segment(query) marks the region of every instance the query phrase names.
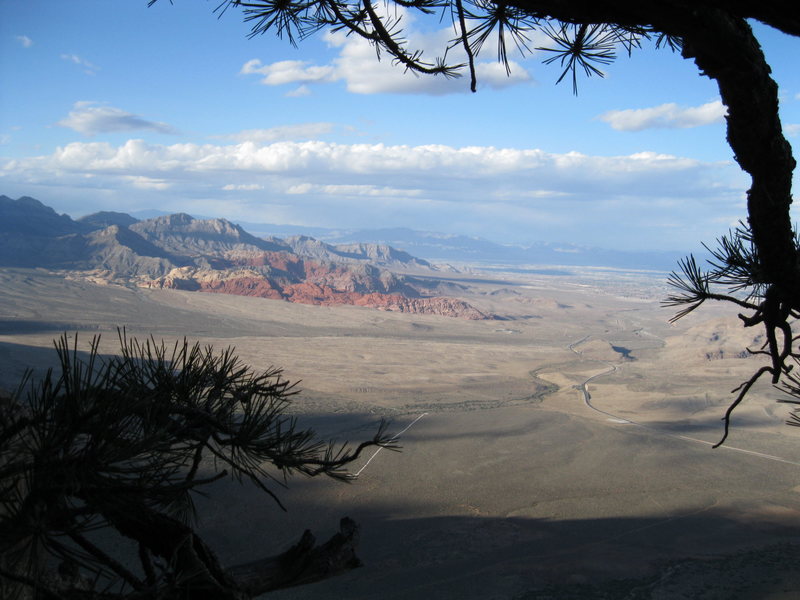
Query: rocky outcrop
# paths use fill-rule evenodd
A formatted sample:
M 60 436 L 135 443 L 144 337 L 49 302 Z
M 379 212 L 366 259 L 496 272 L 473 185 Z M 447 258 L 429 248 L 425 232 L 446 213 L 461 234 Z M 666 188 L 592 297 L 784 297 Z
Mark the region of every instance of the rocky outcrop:
M 276 275 L 290 273 L 299 268 L 298 263 L 285 256 L 276 265 L 282 268 L 271 271 L 262 264 L 255 267 L 225 270 L 206 270 L 187 267 L 174 269 L 165 276 L 140 283 L 143 287 L 228 294 L 272 299 L 304 304 L 329 306 L 350 305 L 403 313 L 436 315 L 477 320 L 493 318 L 461 300 L 445 297 L 409 297 L 392 291 L 391 286 L 385 286 L 383 291 L 372 290 L 351 273 L 336 266 L 327 266 L 302 260 L 303 273 L 310 273 L 310 277 L 300 278 L 294 281 Z
M 471 320 L 482 320 L 495 318 L 491 315 L 487 315 L 461 300 L 447 297 L 415 298 L 407 298 L 395 295 L 370 294 L 353 303 L 359 306 L 366 306 L 383 310 L 417 314 L 427 314 L 460 318 Z
M 188 214 L 178 213 L 137 222 L 128 228 L 148 241 L 171 253 L 187 256 L 220 257 L 232 252 L 247 253 L 288 250 L 288 245 L 262 239 L 249 234 L 240 227 L 224 219 L 195 219 Z
M 88 254 L 87 260 L 88 268 L 107 271 L 112 278 L 157 277 L 178 265 L 186 263 L 181 257 L 172 255 L 147 241 L 127 228 L 115 225 L 86 234 Z
M 285 240 L 295 253 L 299 255 L 328 262 L 343 263 L 369 263 L 375 265 L 397 267 L 401 266 L 407 269 L 432 269 L 431 264 L 426 261 L 415 257 L 405 252 L 384 244 L 368 243 L 357 243 L 330 245 L 310 237 L 304 236 L 292 236 Z

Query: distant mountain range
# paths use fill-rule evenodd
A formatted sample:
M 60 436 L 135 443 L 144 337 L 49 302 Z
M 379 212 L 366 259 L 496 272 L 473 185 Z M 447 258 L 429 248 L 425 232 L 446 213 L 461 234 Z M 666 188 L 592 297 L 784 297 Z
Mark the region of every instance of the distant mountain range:
M 441 294 L 454 285 L 435 279 L 436 268 L 427 262 L 385 245 L 369 243 L 330 244 L 305 236 L 259 238 L 226 219 L 196 219 L 186 214 L 175 214 L 140 220 L 126 213 L 100 212 L 74 220 L 29 197 L 13 199 L 0 195 L 0 267 L 41 267 L 85 272 L 95 278 L 153 288 L 166 288 L 264 297 L 302 303 L 327 305 L 348 304 L 405 312 L 446 315 L 472 319 L 492 318 L 464 302 Z
M 328 236 L 319 236 L 327 242 L 336 244 L 346 242 L 367 242 L 388 244 L 429 260 L 488 265 L 584 266 L 607 267 L 625 269 L 661 270 L 671 271 L 685 254 L 681 252 L 662 252 L 650 251 L 630 252 L 583 246 L 570 243 L 556 243 L 542 242 L 526 245 L 505 245 L 477 237 L 417 231 L 404 228 L 363 230 L 346 233 L 335 232 Z
M 365 243 L 389 245 L 430 261 L 492 265 L 587 266 L 633 269 L 670 271 L 676 268 L 678 260 L 685 256 L 685 252 L 653 251 L 624 251 L 584 246 L 571 243 L 538 242 L 526 245 L 502 244 L 477 237 L 414 230 L 407 228 L 387 228 L 363 230 L 349 230 L 237 221 L 246 230 L 260 237 L 305 235 L 330 244 Z M 139 218 L 150 218 L 164 214 L 153 210 L 132 213 Z

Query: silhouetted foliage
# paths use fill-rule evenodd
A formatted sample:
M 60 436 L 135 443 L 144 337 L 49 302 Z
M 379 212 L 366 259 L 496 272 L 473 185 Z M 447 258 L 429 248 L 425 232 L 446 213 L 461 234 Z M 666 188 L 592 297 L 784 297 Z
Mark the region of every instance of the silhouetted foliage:
M 794 350 L 792 323 L 800 314 L 797 302 L 788 302 L 777 284 L 771 282 L 766 275 L 751 233 L 746 225 L 741 224 L 736 230 L 718 240 L 716 248 L 708 248 L 713 258 L 708 262 L 709 268 L 705 271 L 698 267 L 692 255 L 680 263 L 680 273 L 672 273 L 668 282 L 678 290 L 664 301 L 665 306 L 684 306 L 671 321 L 676 321 L 699 307 L 707 300 L 720 300 L 733 303 L 751 313 L 738 315 L 746 328 L 762 324 L 766 333 L 766 342 L 758 349 L 747 349 L 749 353 L 768 356 L 770 364 L 760 368 L 748 379 L 732 391 L 737 395 L 724 414 L 724 436 L 714 447 L 721 445 L 729 433 L 731 415 L 757 381 L 764 375 L 769 375 L 774 386 L 783 380 L 778 389 L 800 399 L 800 383 L 791 372 L 795 363 L 800 359 L 800 353 Z M 793 425 L 800 424 L 800 418 L 796 412 L 788 422 Z M 782 400 L 800 405 L 800 401 Z
M 632 53 L 649 40 L 657 47 L 681 52 L 684 58 L 694 60 L 701 74 L 717 81 L 723 103 L 727 106 L 727 138 L 737 162 L 753 179 L 748 195 L 748 223 L 722 239 L 709 271 L 700 270 L 693 257 L 687 258 L 669 280 L 678 290 L 666 300 L 667 305 L 681 307 L 678 318 L 692 311 L 706 300 L 730 300 L 750 313 L 741 317 L 745 327 L 763 325 L 768 342 L 764 348 L 753 352 L 766 354 L 771 362 L 734 391 L 737 395 L 725 415 L 725 432 L 721 444 L 727 436 L 731 413 L 758 379 L 767 373 L 776 385 L 800 355 L 793 350 L 792 321 L 800 310 L 800 272 L 797 241 L 790 220 L 791 188 L 795 159 L 783 133 L 778 112 L 778 87 L 748 20 L 756 20 L 789 35 L 800 36 L 800 13 L 794 3 L 783 0 L 440 0 L 256 0 L 221 0 L 216 10 L 241 9 L 245 21 L 252 24 L 250 37 L 272 32 L 293 44 L 323 29 L 341 30 L 365 39 L 405 69 L 436 76 L 457 77 L 468 70 L 473 92 L 476 88 L 475 59 L 491 36 L 496 33 L 498 58 L 509 69 L 508 42 L 523 53 L 530 51 L 528 43 L 534 31 L 539 30 L 551 39 L 544 62 L 558 64 L 562 70 L 559 82 L 569 77 L 577 94 L 578 74 L 603 76 L 603 69 L 621 53 Z M 438 57 L 429 61 L 403 37 L 402 21 L 407 10 L 417 18 L 450 19 L 454 35 Z M 461 46 L 467 61 L 451 64 L 447 52 Z
M 317 580 L 320 559 L 330 561 L 330 575 L 357 564 L 353 551 L 356 534 L 354 523 L 344 522 L 342 536 L 323 557 L 309 533 L 287 554 L 265 560 L 261 568 L 224 568 L 193 529 L 197 516 L 193 498 L 215 480 L 228 476 L 254 485 L 282 507 L 276 491 L 292 474 L 323 475 L 346 481 L 352 477 L 345 468 L 369 446 L 394 448 L 382 423 L 374 437 L 352 449 L 345 444 L 321 441 L 312 430 L 299 428 L 295 419 L 284 414 L 297 390 L 274 367 L 257 374 L 241 363 L 231 349 L 219 352 L 183 341 L 170 348 L 151 339 L 143 343 L 120 334 L 121 355 L 104 358 L 98 355 L 99 338 L 93 338 L 87 359 L 79 356 L 76 336 L 71 348 L 66 334 L 55 343 L 61 367 L 34 382 L 28 374 L 13 397 L 0 402 L 0 595 L 4 597 L 79 598 L 245 598 L 267 590 Z M 130 568 L 124 552 L 138 557 L 139 568 Z M 105 531 L 98 542 L 94 532 Z

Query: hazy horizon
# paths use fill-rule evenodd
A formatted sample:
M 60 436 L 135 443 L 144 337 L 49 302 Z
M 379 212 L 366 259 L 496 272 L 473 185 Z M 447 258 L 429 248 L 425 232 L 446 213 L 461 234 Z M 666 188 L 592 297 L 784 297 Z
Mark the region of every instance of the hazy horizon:
M 521 266 L 525 265 L 591 267 L 640 271 L 660 271 L 665 273 L 674 269 L 680 260 L 690 252 L 702 260 L 708 253 L 706 248 L 643 251 L 621 250 L 610 247 L 588 246 L 564 240 L 555 242 L 535 241 L 524 244 L 463 234 L 398 227 L 377 227 L 365 229 L 350 227 L 312 227 L 287 223 L 259 223 L 238 219 L 227 220 L 239 226 L 249 234 L 264 238 L 289 238 L 297 235 L 310 237 L 333 245 L 360 242 L 371 244 L 384 244 L 409 253 L 415 257 L 435 262 L 481 264 L 485 266 L 505 264 Z M 155 209 L 128 211 L 118 209 L 113 211 L 96 211 L 78 216 L 56 210 L 30 195 L 10 199 L 13 203 L 24 197 L 30 198 L 61 215 L 65 215 L 75 221 L 105 212 L 127 215 L 141 221 L 177 213 Z M 198 220 L 216 220 L 224 217 L 194 213 L 185 213 Z M 10 198 L 4 194 L 0 194 L 0 198 Z

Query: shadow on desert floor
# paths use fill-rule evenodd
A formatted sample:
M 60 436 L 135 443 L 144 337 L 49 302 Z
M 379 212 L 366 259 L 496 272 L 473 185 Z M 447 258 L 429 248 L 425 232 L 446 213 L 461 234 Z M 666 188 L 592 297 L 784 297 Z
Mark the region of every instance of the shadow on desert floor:
M 283 514 L 270 498 L 228 479 L 211 485 L 209 499 L 198 499 L 202 534 L 226 564 L 242 563 L 285 550 L 309 527 L 322 542 L 335 532 L 340 518 L 347 515 L 362 525 L 359 555 L 365 567 L 344 576 L 269 596 L 281 599 L 536 599 L 533 590 L 569 583 L 578 592 L 550 598 L 603 598 L 584 587 L 613 580 L 662 576 L 671 560 L 740 556 L 749 549 L 784 543 L 800 544 L 800 519 L 796 510 L 796 468 L 750 456 L 715 452 L 650 432 L 533 406 L 520 406 L 507 409 L 430 414 L 403 435 L 401 455 L 380 456 L 352 486 L 323 479 L 293 479 L 289 490 L 278 490 L 289 511 Z M 767 565 L 754 559 L 706 585 L 728 595 L 705 596 L 694 587 L 699 573 L 715 571 L 705 562 L 685 584 L 686 594 L 673 593 L 662 598 L 767 598 L 766 591 L 796 584 L 797 549 L 792 546 Z M 380 420 L 380 412 L 356 414 L 333 402 L 328 411 L 300 414 L 300 426 L 315 428 L 323 438 L 357 441 L 370 437 Z M 20 366 L 54 364 L 57 357 L 52 347 L 0 342 L 3 376 Z M 764 595 L 732 594 L 727 582 L 759 586 Z M 411 419 L 398 420 L 392 429 L 399 432 Z
M 19 335 L 52 332 L 53 337 L 59 337 L 59 332 L 90 331 L 97 331 L 100 326 L 83 323 L 74 323 L 58 321 L 30 320 L 6 319 L 0 318 L 0 335 L 7 335 L 12 334 Z
M 39 346 L 1 341 L 0 342 L 0 387 L 9 390 L 15 390 L 28 369 L 33 371 L 34 379 L 43 376 L 48 368 L 56 369 L 60 363 L 53 343 L 63 334 L 56 332 L 51 335 L 47 346 Z M 96 332 L 92 331 L 80 331 L 77 355 L 80 360 L 87 361 L 89 354 L 88 350 L 89 344 Z M 73 328 L 66 334 L 71 346 L 77 330 Z M 43 323 L 41 332 L 50 331 Z M 116 336 L 116 334 L 108 334 L 104 337 Z
M 15 390 L 21 381 L 27 370 L 34 369 L 36 374 L 43 375 L 47 368 L 55 368 L 58 364 L 58 358 L 53 346 L 43 347 L 7 342 L 0 342 L 0 363 L 2 367 L 0 371 L 0 388 L 10 391 Z M 89 354 L 83 352 L 78 352 L 84 357 Z
M 562 585 L 564 592 L 618 587 L 620 580 L 638 579 L 637 586 L 672 577 L 670 585 L 685 588 L 686 596 L 677 594 L 663 597 L 709 598 L 764 597 L 743 595 L 746 586 L 763 595 L 771 584 L 780 589 L 797 584 L 800 580 L 787 581 L 787 573 L 793 572 L 800 553 L 800 530 L 794 527 L 782 527 L 774 523 L 752 522 L 746 523 L 710 511 L 700 515 L 635 519 L 623 518 L 554 521 L 516 518 L 442 517 L 391 520 L 364 513 L 357 515 L 363 527 L 360 555 L 365 567 L 341 577 L 276 594 L 275 598 L 311 599 L 322 598 L 443 599 L 528 598 L 563 597 L 533 594 L 534 590 Z M 770 547 L 785 543 L 784 549 L 764 562 L 749 558 L 747 565 L 729 568 L 706 561 L 723 557 L 730 562 L 750 549 Z M 687 559 L 700 567 L 682 583 L 674 578 L 674 562 Z M 708 586 L 723 595 L 703 596 L 701 587 Z M 604 598 L 599 594 L 562 596 L 568 597 Z M 734 582 L 739 596 L 730 589 Z

